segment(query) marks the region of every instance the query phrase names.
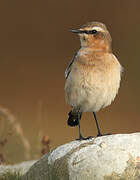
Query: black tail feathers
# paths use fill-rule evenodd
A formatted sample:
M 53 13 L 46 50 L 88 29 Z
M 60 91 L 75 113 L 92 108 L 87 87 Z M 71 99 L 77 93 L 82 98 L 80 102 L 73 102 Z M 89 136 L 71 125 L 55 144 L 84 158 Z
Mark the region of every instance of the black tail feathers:
M 79 112 L 76 112 L 70 111 L 68 115 L 69 115 L 68 122 L 67 120 L 68 125 L 73 127 L 78 125 L 79 124 L 80 116 L 79 117 Z

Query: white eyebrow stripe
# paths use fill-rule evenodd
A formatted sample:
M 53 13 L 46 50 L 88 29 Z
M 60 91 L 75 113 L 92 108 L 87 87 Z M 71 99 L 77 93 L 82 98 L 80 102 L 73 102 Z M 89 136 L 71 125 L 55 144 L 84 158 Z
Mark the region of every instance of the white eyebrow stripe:
M 95 30 L 103 32 L 105 31 L 100 27 L 96 26 L 91 29 L 93 30 Z

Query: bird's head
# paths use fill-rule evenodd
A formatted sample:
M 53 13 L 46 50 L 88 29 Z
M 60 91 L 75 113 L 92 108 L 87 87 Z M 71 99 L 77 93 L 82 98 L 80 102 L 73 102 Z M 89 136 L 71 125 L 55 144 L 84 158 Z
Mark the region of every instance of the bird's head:
M 109 32 L 106 27 L 103 23 L 95 22 L 88 22 L 88 23 L 81 26 L 80 29 L 72 30 L 73 33 L 77 33 L 80 37 L 81 45 L 81 47 L 86 47 L 93 48 L 94 51 L 111 51 L 111 42 L 112 40 Z

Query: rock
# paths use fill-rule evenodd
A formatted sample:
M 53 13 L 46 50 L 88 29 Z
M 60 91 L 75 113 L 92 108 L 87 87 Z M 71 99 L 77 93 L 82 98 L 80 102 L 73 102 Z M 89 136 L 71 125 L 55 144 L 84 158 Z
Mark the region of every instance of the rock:
M 36 161 L 37 160 L 33 160 L 31 161 L 27 161 L 13 165 L 0 165 L 0 176 L 6 173 L 7 172 L 12 172 L 10 173 L 18 172 L 22 175 L 26 173 L 29 169 Z
M 121 134 L 111 135 L 93 138 L 89 140 L 78 141 L 74 141 L 64 145 L 58 147 L 47 155 L 45 155 L 31 167 L 27 173 L 20 179 L 25 180 L 140 180 L 140 133 L 134 133 L 132 134 Z

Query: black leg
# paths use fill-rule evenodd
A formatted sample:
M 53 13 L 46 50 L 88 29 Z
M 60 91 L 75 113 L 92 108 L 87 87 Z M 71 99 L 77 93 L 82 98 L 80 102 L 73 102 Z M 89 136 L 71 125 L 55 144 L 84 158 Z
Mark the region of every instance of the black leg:
M 94 118 L 95 120 L 98 133 L 97 136 L 102 136 L 99 126 L 98 121 L 96 115 L 95 111 L 94 113 L 93 111 Z
M 82 113 L 79 113 L 78 116 L 78 122 L 79 134 L 79 139 L 76 140 L 80 140 L 84 139 L 81 133 L 80 122 L 82 115 Z
M 81 111 L 78 115 L 78 120 L 79 124 L 78 122 L 79 134 L 79 138 L 75 140 L 87 140 L 91 138 L 93 137 L 91 136 L 86 137 L 86 138 L 82 136 L 81 131 L 80 124 L 80 120 L 82 116 L 82 115 Z

